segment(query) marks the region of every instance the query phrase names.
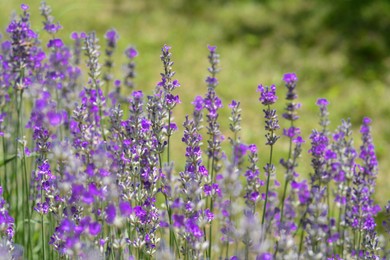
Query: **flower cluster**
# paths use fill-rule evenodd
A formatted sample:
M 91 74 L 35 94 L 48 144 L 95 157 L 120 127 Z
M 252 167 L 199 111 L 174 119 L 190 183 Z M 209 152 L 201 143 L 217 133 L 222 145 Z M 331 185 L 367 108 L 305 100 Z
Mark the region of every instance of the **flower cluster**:
M 174 77 L 172 48 L 165 44 L 161 50 L 162 73 L 153 93 L 148 95 L 135 84 L 135 63 L 138 53 L 134 47 L 126 48 L 126 71 L 119 79 L 115 72 L 119 33 L 112 29 L 105 34 L 105 59 L 102 66 L 97 33 L 72 32 L 70 46 L 56 34 L 62 28 L 51 14 L 50 7 L 43 2 L 40 7 L 44 25 L 40 32 L 49 34 L 50 41 L 44 42 L 32 28 L 28 5 L 21 5 L 21 16 L 13 16 L 0 47 L 0 140 L 2 144 L 0 187 L 0 258 L 14 259 L 286 259 L 385 259 L 389 257 L 390 204 L 381 209 L 374 199 L 378 165 L 369 118 L 362 118 L 360 145 L 355 149 L 351 120 L 345 120 L 334 130 L 330 129 L 328 99 L 318 98 L 320 123 L 306 139 L 299 125 L 298 78 L 293 72 L 283 75 L 286 95 L 286 106 L 280 121 L 275 107 L 278 97 L 276 84 L 258 86 L 260 104 L 263 108 L 262 125 L 265 138 L 247 143 L 241 124 L 244 117 L 239 99 L 231 100 L 229 123 L 221 119 L 222 100 L 217 92 L 220 57 L 215 46 L 208 46 L 209 67 L 204 90 L 194 98 L 192 111 L 187 113 L 181 126 L 175 124 L 176 107 L 180 106 L 180 97 L 174 91 L 181 85 Z M 182 150 L 174 143 L 179 127 L 183 129 Z M 299 167 L 303 152 L 309 153 L 310 161 Z M 385 235 L 376 219 L 381 213 L 384 218 Z M 265 150 L 258 145 L 265 142 Z M 87 67 L 80 65 L 84 59 Z

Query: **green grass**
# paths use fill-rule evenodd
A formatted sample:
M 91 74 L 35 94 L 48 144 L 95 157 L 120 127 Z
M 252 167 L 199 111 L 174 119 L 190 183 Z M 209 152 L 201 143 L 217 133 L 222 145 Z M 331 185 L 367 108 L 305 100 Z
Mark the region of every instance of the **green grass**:
M 388 73 L 379 78 L 376 70 L 359 68 L 362 64 L 351 64 L 346 41 L 348 34 L 342 35 L 328 27 L 323 23 L 327 9 L 320 6 L 321 2 L 305 0 L 281 1 L 234 1 L 223 3 L 195 1 L 190 7 L 186 7 L 185 1 L 145 1 L 141 0 L 123 1 L 86 0 L 80 1 L 63 0 L 46 2 L 52 7 L 54 17 L 65 27 L 58 35 L 70 43 L 69 34 L 74 31 L 96 31 L 104 46 L 103 34 L 110 28 L 116 28 L 120 35 L 116 65 L 119 72 L 124 60 L 122 53 L 129 44 L 136 46 L 140 54 L 137 60 L 137 87 L 149 94 L 160 79 L 159 74 L 162 69 L 159 57 L 162 45 L 166 43 L 172 46 L 174 69 L 182 87 L 175 92 L 180 95 L 182 102 L 174 111 L 176 121 L 180 126 L 184 119 L 184 114 L 191 111 L 191 102 L 195 94 L 203 95 L 207 89 L 204 80 L 207 74 L 207 44 L 216 45 L 221 56 L 222 71 L 218 76 L 220 83 L 217 90 L 224 103 L 221 126 L 228 135 L 228 104 L 232 98 L 242 102 L 243 119 L 241 136 L 244 142 L 257 144 L 263 150 L 264 137 L 262 108 L 258 101 L 257 85 L 261 83 L 268 85 L 276 83 L 281 101 L 285 93 L 281 78 L 285 72 L 296 72 L 299 78 L 298 93 L 303 106 L 300 113 L 301 117 L 297 124 L 303 129 L 303 135 L 307 142 L 303 148 L 307 151 L 310 144 L 308 137 L 312 128 L 316 128 L 318 110 L 314 104 L 318 97 L 329 98 L 332 124 L 332 130 L 341 122 L 341 118 L 351 117 L 353 123 L 356 143 L 359 144 L 358 128 L 363 117 L 368 116 L 373 119 L 373 130 L 380 166 L 376 196 L 376 200 L 382 205 L 390 198 L 388 174 L 390 163 L 386 158 L 390 147 L 390 130 L 387 126 L 390 119 L 390 107 L 387 100 L 390 95 L 390 78 Z M 34 0 L 22 1 L 0 0 L 2 15 L 0 19 L 0 29 L 5 29 L 12 11 L 19 11 L 19 5 L 23 2 L 30 6 L 34 28 L 41 28 L 41 22 L 38 7 L 39 1 Z M 287 152 L 287 145 L 279 141 L 276 148 L 281 150 L 275 157 L 285 156 Z M 173 135 L 174 149 L 185 149 L 180 143 L 181 133 Z M 266 151 L 260 150 L 260 162 L 264 163 L 266 159 Z M 300 168 L 303 175 L 310 172 L 307 163 Z M 283 100 L 277 107 L 280 115 L 284 107 Z M 384 67 L 389 72 L 390 62 L 386 61 Z M 305 151 L 302 159 L 308 163 L 308 156 Z M 288 123 L 281 121 L 282 127 L 286 127 Z

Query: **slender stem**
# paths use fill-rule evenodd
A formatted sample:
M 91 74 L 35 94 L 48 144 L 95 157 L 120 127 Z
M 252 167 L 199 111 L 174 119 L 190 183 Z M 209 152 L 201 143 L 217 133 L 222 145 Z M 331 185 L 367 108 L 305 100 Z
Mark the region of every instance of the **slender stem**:
M 263 209 L 262 221 L 262 225 L 264 225 L 266 210 L 266 208 L 268 200 L 268 195 L 270 179 L 271 171 L 270 173 L 268 168 L 268 173 L 266 187 L 265 201 Z M 269 167 L 272 163 L 273 149 L 273 145 L 270 145 L 270 150 Z M 271 131 L 271 136 L 273 135 L 273 131 Z
M 56 86 L 55 88 L 56 100 L 57 104 L 61 104 L 59 98 L 58 88 Z M 60 140 L 63 140 L 63 133 L 62 128 L 63 127 L 59 126 Z
M 339 226 L 339 232 L 341 235 L 341 241 L 344 241 L 345 231 L 345 223 L 340 227 L 342 213 L 341 215 L 342 206 L 340 209 L 339 222 L 338 220 Z M 341 257 L 344 258 L 344 243 L 342 243 L 341 246 Z M 348 198 L 344 206 L 344 214 L 346 213 L 347 209 Z M 350 179 L 348 179 L 347 182 L 347 189 L 350 185 Z
M 228 219 L 230 223 L 232 222 L 231 215 L 232 215 L 231 212 L 232 214 L 231 209 L 232 197 L 230 194 L 229 199 L 230 203 L 229 208 L 229 216 L 228 218 L 230 219 Z M 228 259 L 229 253 L 229 244 L 230 246 L 229 240 L 229 236 L 227 239 L 226 245 L 227 243 L 226 248 L 226 259 Z
M 170 162 L 170 145 L 171 129 L 171 110 L 168 110 L 168 127 L 167 134 L 168 132 L 167 141 L 167 161 L 169 165 Z
M 8 182 L 8 177 L 7 168 L 8 170 L 7 164 L 4 164 L 4 182 L 1 183 L 1 184 L 3 188 L 4 193 L 4 197 L 6 201 L 10 201 L 9 199 Z M 6 139 L 3 135 L 2 139 L 3 157 L 3 161 L 5 162 L 7 158 L 7 146 Z M 15 157 L 14 159 L 16 159 Z
M 165 199 L 165 203 L 166 205 L 169 218 L 170 227 L 169 234 L 169 240 L 170 248 L 172 249 L 174 248 L 174 244 L 176 244 L 176 248 L 177 247 L 175 235 L 172 228 L 172 213 L 171 209 L 169 205 L 167 196 L 164 193 Z M 168 120 L 167 139 L 167 162 L 169 166 L 170 160 L 170 147 L 171 127 L 171 110 L 168 110 Z M 160 162 L 160 168 L 161 166 L 161 158 L 159 154 Z
M 19 144 L 20 130 L 22 123 L 21 113 L 22 105 L 22 100 L 23 90 L 19 90 L 19 97 L 18 99 L 18 95 L 15 95 L 16 104 L 17 120 L 17 124 L 15 140 L 15 151 L 16 157 L 14 161 L 14 173 L 12 178 L 12 182 L 16 187 L 15 186 L 16 194 L 16 210 L 15 221 L 16 231 L 18 228 L 19 216 L 18 212 L 19 206 L 19 190 L 18 175 L 19 177 L 18 171 L 19 173 L 18 166 L 18 148 Z M 15 241 L 19 242 L 19 239 L 21 239 L 24 241 L 24 236 L 21 238 L 17 234 L 20 232 L 15 232 Z M 22 232 L 24 231 L 23 224 L 24 214 L 24 210 L 22 213 Z M 24 189 L 22 189 L 22 192 L 24 192 Z
M 162 171 L 162 162 L 161 153 L 158 153 L 159 162 L 159 166 Z
M 286 196 L 287 191 L 287 187 L 289 182 L 290 181 L 286 180 L 284 187 L 282 199 L 281 213 L 279 214 L 281 214 L 280 217 L 280 222 L 282 223 L 284 215 L 283 212 L 284 214 L 284 204 L 286 203 L 284 203 Z
M 341 206 L 339 210 L 338 223 L 338 231 L 340 235 L 340 241 L 344 241 L 344 232 L 345 231 L 341 232 L 341 220 L 342 212 L 342 208 Z M 340 254 L 342 258 L 343 256 L 343 244 L 345 243 L 341 243 L 341 249 Z
M 42 248 L 43 260 L 46 260 L 46 256 L 45 251 L 46 251 L 45 238 L 45 234 L 44 219 L 44 215 L 45 214 L 41 213 L 41 229 L 42 235 L 41 240 L 42 238 Z M 41 196 L 41 202 L 43 202 L 43 198 Z
M 303 221 L 305 218 L 308 210 L 306 206 L 306 209 L 304 213 L 300 219 L 299 224 L 293 236 L 294 237 L 296 236 L 299 230 L 303 224 Z
M 212 241 L 212 222 L 213 224 L 212 220 L 210 223 L 209 230 L 209 240 L 208 251 L 208 255 L 212 260 L 211 256 L 212 250 L 211 251 Z M 213 153 L 211 163 L 211 181 L 213 184 L 214 180 L 214 150 L 213 148 Z M 213 198 L 214 197 L 210 196 L 210 212 L 214 213 L 213 212 L 213 208 L 214 204 L 213 202 Z
M 245 260 L 248 260 L 249 258 L 249 248 L 248 241 L 245 245 Z
M 105 145 L 107 145 L 106 138 L 103 126 L 103 122 L 102 111 L 100 101 L 99 103 L 99 112 L 100 122 L 99 122 L 102 135 L 103 139 L 105 143 Z M 100 93 L 96 94 L 99 95 L 99 94 Z
M 222 259 L 223 251 L 223 246 L 220 251 L 219 258 L 217 259 Z M 209 256 L 208 259 L 210 259 Z
M 169 227 L 170 225 L 169 232 L 169 244 L 171 249 L 173 249 L 176 241 L 174 231 L 173 233 L 172 224 L 172 211 L 169 205 L 167 196 L 164 193 L 165 201 L 165 202 L 167 209 L 169 221 Z
M 27 172 L 27 171 L 25 152 L 23 148 L 23 157 L 22 162 L 24 177 L 24 181 L 23 185 L 24 189 L 24 203 L 26 203 L 26 205 L 24 205 L 24 209 L 25 213 L 24 214 L 25 218 L 23 220 L 23 234 L 25 230 L 24 226 L 27 225 L 27 248 L 27 252 L 31 252 L 29 250 L 31 246 L 31 232 L 30 221 L 31 217 L 30 212 L 30 205 L 29 194 L 30 196 L 29 187 L 29 182 Z M 24 236 L 24 240 L 25 238 L 26 236 Z
M 303 246 L 303 242 L 304 234 L 305 231 L 302 229 L 301 231 L 300 242 L 299 246 L 298 259 L 300 259 L 301 254 Z
M 226 243 L 226 256 L 225 254 L 226 259 L 230 259 L 228 258 L 229 254 L 229 246 L 230 242 L 229 244 L 229 238 L 228 241 Z
M 326 196 L 328 211 L 328 215 L 327 213 L 328 219 L 328 224 L 330 221 L 330 211 L 329 213 L 330 207 L 330 191 L 329 193 L 330 186 L 328 181 L 326 189 L 327 197 Z
M 284 189 L 282 199 L 282 203 L 280 217 L 280 221 L 281 225 L 283 223 L 284 211 L 284 205 L 285 203 L 284 202 L 286 197 L 287 187 L 289 182 L 287 179 L 284 186 Z M 274 255 L 275 260 L 276 258 L 279 246 L 278 240 L 276 243 Z
M 207 237 L 206 226 L 203 226 L 203 235 L 204 233 L 203 238 L 204 242 L 207 242 Z M 208 250 L 205 251 L 206 259 L 209 259 Z
M 289 182 L 289 178 L 286 178 L 286 183 L 285 181 L 284 189 L 282 197 L 282 199 L 281 204 L 282 202 L 281 209 L 281 218 L 280 222 L 282 223 L 284 215 L 284 207 L 287 190 L 287 187 Z M 290 161 L 292 154 L 292 147 L 293 141 L 291 136 L 289 139 L 289 149 L 288 158 L 288 162 Z M 294 121 L 291 121 L 290 128 L 294 127 L 293 122 Z M 294 167 L 295 162 L 294 160 L 293 165 Z M 289 169 L 286 170 L 289 171 Z M 293 174 L 292 172 L 291 174 Z
M 356 253 L 359 257 L 360 253 L 361 242 L 362 232 L 361 231 L 358 231 L 358 238 L 357 251 Z

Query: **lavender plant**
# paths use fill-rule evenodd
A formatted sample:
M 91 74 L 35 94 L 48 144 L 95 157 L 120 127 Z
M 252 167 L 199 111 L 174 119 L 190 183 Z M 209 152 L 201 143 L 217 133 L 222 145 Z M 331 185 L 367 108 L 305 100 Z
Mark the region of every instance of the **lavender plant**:
M 283 75 L 287 104 L 280 123 L 274 106 L 278 99 L 276 84 L 258 87 L 264 114 L 265 144 L 270 150 L 264 154 L 258 148 L 264 140 L 249 144 L 241 131 L 241 120 L 246 117 L 237 98 L 229 103 L 231 113 L 228 126 L 220 119 L 222 102 L 216 91 L 220 60 L 215 46 L 208 46 L 209 73 L 206 93 L 195 97 L 192 110 L 184 117 L 182 142 L 186 147 L 181 151 L 172 149 L 173 135 L 180 127 L 174 123 L 174 110 L 180 103 L 180 97 L 173 92 L 181 85 L 174 78 L 172 48 L 164 44 L 160 58 L 163 64 L 161 80 L 149 96 L 136 87 L 134 69 L 137 52 L 132 46 L 124 51 L 128 62 L 122 82 L 115 79 L 115 54 L 118 39 L 116 30 L 109 30 L 105 36 L 107 41 L 105 64 L 101 65 L 97 33 L 72 32 L 73 46 L 67 46 L 56 34 L 62 27 L 51 14 L 51 8 L 42 1 L 43 30 L 51 36 L 45 43 L 31 27 L 28 5 L 21 5 L 21 15 L 13 17 L 1 41 L 0 56 L 0 133 L 2 146 L 0 188 L 0 257 L 11 259 L 270 259 L 383 259 L 389 258 L 389 238 L 390 206 L 386 205 L 383 211 L 374 199 L 378 164 L 371 132 L 371 118 L 362 118 L 360 147 L 355 148 L 351 120 L 345 120 L 334 130 L 330 129 L 328 100 L 321 98 L 316 101 L 320 111 L 319 129 L 314 129 L 309 137 L 311 148 L 305 148 L 305 142 L 297 122 L 301 105 L 297 102 L 298 78 L 293 72 Z M 289 151 L 277 165 L 275 152 L 285 140 Z M 311 169 L 299 168 L 301 154 L 309 150 Z M 385 217 L 383 232 L 377 219 L 382 210 Z M 283 134 L 279 141 L 279 127 L 285 124 Z M 284 177 L 278 180 L 277 171 L 284 172 Z M 224 144 L 224 133 L 229 141 Z M 128 88 L 121 92 L 122 85 Z

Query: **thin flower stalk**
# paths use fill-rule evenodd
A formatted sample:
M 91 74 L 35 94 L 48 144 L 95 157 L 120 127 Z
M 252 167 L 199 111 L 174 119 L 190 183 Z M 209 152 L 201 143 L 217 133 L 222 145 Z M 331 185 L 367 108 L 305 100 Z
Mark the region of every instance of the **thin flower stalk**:
M 275 85 L 268 87 L 263 87 L 262 85 L 258 85 L 258 91 L 260 92 L 260 96 L 259 101 L 267 108 L 263 110 L 265 115 L 265 130 L 267 131 L 266 138 L 266 145 L 270 145 L 270 150 L 269 161 L 264 168 L 267 177 L 266 186 L 265 196 L 265 200 L 263 208 L 262 221 L 262 225 L 264 225 L 265 221 L 269 192 L 269 188 L 271 177 L 275 171 L 275 167 L 272 163 L 273 151 L 274 145 L 279 138 L 276 134 L 276 130 L 280 129 L 275 109 L 271 109 L 271 105 L 275 103 L 277 99 L 276 93 L 276 89 Z

